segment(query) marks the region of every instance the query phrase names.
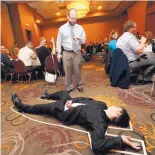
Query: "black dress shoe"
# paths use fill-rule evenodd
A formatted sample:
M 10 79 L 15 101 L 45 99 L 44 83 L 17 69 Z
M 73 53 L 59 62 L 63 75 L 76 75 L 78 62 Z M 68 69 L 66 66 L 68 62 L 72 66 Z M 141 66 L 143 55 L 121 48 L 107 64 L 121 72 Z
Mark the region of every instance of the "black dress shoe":
M 74 89 L 65 90 L 69 93 L 73 91 L 73 90 Z
M 40 97 L 42 99 L 48 99 L 49 94 L 48 94 L 47 90 L 45 90 Z
M 77 88 L 78 91 L 82 93 L 83 92 L 84 92 L 83 88 Z
M 20 110 L 23 109 L 23 104 L 22 104 L 20 99 L 19 98 L 16 94 L 12 94 L 12 101 L 14 105 L 15 108 Z

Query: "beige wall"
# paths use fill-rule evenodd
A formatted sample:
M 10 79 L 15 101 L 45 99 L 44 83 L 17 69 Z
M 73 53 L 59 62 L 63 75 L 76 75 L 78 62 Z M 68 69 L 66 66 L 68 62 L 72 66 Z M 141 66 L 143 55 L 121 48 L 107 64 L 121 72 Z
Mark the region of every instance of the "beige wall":
M 1 4 L 1 45 L 3 45 L 8 48 L 10 49 L 14 44 L 14 36 L 12 28 L 12 24 L 11 23 L 9 14 L 7 5 L 3 2 Z

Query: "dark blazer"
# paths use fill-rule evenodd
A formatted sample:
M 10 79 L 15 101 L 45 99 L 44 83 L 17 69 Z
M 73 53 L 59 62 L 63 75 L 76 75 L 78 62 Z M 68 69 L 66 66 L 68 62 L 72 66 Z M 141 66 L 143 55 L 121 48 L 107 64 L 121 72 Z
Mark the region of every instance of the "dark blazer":
M 88 130 L 91 134 L 91 136 L 93 151 L 96 155 L 106 154 L 110 149 L 122 149 L 123 143 L 122 139 L 119 135 L 118 137 L 105 138 L 105 133 L 107 129 L 108 125 L 110 121 L 106 114 L 104 110 L 107 109 L 107 105 L 103 102 L 101 101 L 97 101 L 91 98 L 80 97 L 78 98 L 71 98 L 67 92 L 65 91 L 61 91 L 63 92 L 58 92 L 51 95 L 51 99 L 56 99 L 60 100 L 56 102 L 54 106 L 55 110 L 55 117 L 61 121 L 66 125 L 72 125 L 74 124 L 82 126 Z M 81 105 L 73 108 L 69 110 L 64 111 L 64 106 L 66 102 L 68 99 L 72 99 L 73 104 L 74 103 L 82 103 L 86 105 Z M 51 105 L 53 106 L 53 102 Z
M 126 89 L 129 87 L 130 79 L 130 71 L 128 63 L 128 60 L 126 56 L 121 49 L 117 48 L 116 48 L 114 53 L 113 53 L 111 66 L 109 74 L 111 83 L 111 87 L 112 86 L 116 87 L 117 86 L 121 88 Z
M 40 104 L 32 105 L 22 104 L 21 110 L 27 113 L 36 114 L 48 114 L 58 119 L 58 120 L 64 122 L 62 123 L 68 125 L 72 125 L 74 124 L 79 125 L 87 129 L 91 134 L 91 140 L 92 144 L 93 152 L 98 155 L 105 154 L 109 151 L 107 150 L 113 149 L 122 148 L 122 146 L 123 142 L 121 137 L 119 136 L 117 137 L 105 138 L 105 133 L 107 129 L 108 125 L 110 121 L 106 114 L 105 109 L 107 109 L 107 105 L 103 102 L 94 100 L 95 99 L 81 97 L 79 98 L 74 98 L 72 99 L 69 95 L 67 91 L 60 91 L 55 93 L 47 95 L 49 100 L 50 99 L 56 100 L 58 101 L 47 104 Z M 71 109 L 64 111 L 64 107 L 67 100 L 72 100 L 73 103 L 82 103 L 85 105 L 80 105 Z
M 111 67 L 112 57 L 112 53 L 109 48 L 107 49 L 106 50 L 106 59 L 105 68 L 106 74 L 110 74 L 109 73 Z
M 44 69 L 45 65 L 45 60 L 47 56 L 51 55 L 51 54 L 48 48 L 47 48 L 43 46 L 42 46 L 38 48 L 37 47 L 36 52 L 38 57 L 40 61 L 42 70 Z
M 1 53 L 1 61 L 4 65 L 4 67 L 2 67 L 2 71 L 7 73 L 8 72 L 12 72 L 10 73 L 14 72 L 14 68 L 13 61 L 9 59 L 9 57 L 5 54 Z

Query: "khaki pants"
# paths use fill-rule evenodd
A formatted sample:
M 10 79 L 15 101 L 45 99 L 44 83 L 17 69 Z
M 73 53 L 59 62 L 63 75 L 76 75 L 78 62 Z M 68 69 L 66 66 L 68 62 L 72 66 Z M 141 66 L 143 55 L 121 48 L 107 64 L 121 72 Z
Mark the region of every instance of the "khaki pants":
M 67 90 L 73 89 L 72 78 L 73 71 L 74 73 L 76 84 L 76 85 L 78 88 L 82 88 L 82 83 L 81 72 L 82 62 L 82 58 L 81 51 L 79 51 L 75 53 L 76 52 L 71 52 L 63 51 L 63 62 L 65 73 L 65 82 L 66 90 Z

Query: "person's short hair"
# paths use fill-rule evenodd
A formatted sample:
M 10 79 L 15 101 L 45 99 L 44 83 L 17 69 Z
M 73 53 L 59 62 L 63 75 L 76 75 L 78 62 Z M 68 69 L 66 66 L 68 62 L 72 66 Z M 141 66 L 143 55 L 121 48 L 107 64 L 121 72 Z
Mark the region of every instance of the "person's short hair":
M 145 31 L 145 37 L 147 34 L 149 38 L 152 38 L 152 32 L 151 31 L 147 31 L 146 33 Z
M 128 127 L 129 126 L 129 122 L 130 118 L 128 113 L 127 112 L 124 108 L 122 108 L 121 115 L 118 117 L 114 118 L 112 122 L 116 125 L 122 127 Z
M 26 45 L 32 44 L 32 41 L 28 40 L 26 43 Z
M 128 32 L 129 29 L 135 26 L 133 25 L 137 23 L 134 21 L 128 21 L 124 24 L 123 29 L 124 32 Z
M 72 8 L 68 10 L 68 16 L 70 16 L 70 13 L 73 9 L 77 14 L 77 10 L 74 8 Z
M 43 37 L 40 38 L 40 44 L 43 40 L 47 40 Z

